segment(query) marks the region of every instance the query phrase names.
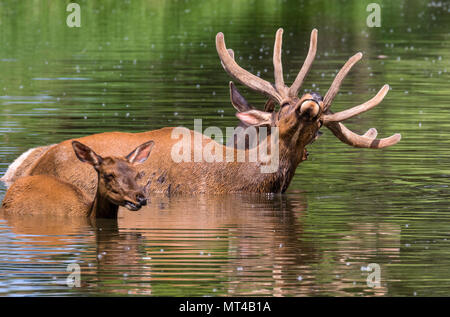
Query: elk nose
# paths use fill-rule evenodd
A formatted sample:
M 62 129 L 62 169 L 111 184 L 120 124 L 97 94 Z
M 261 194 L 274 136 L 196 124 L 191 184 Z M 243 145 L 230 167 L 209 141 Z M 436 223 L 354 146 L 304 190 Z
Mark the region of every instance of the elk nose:
M 300 107 L 300 112 L 301 114 L 305 114 L 312 118 L 318 115 L 320 108 L 317 102 L 313 100 L 307 100 L 303 102 Z
M 145 206 L 147 204 L 147 200 L 145 196 L 142 194 L 140 193 L 136 195 L 136 199 L 138 203 L 142 206 Z

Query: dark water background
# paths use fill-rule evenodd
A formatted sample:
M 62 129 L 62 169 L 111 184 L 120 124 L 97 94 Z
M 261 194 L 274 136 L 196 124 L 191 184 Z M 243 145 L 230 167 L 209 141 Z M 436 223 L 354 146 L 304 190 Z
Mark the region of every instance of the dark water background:
M 364 52 L 364 58 L 347 77 L 333 106 L 333 110 L 342 110 L 361 103 L 373 96 L 385 82 L 393 87 L 381 105 L 345 123 L 359 134 L 374 126 L 382 137 L 401 132 L 403 140 L 394 147 L 381 150 L 356 149 L 343 144 L 328 131 L 309 148 L 310 158 L 300 165 L 287 193 L 282 195 L 206 197 L 152 197 L 151 205 L 136 213 L 121 211 L 117 222 L 101 221 L 95 224 L 82 219 L 57 219 L 45 217 L 0 217 L 0 295 L 179 295 L 194 296 L 259 295 L 282 296 L 317 295 L 357 295 L 422 296 L 449 295 L 450 289 L 450 178 L 450 49 L 450 3 L 443 1 L 380 1 L 382 17 L 380 28 L 368 28 L 366 22 L 368 1 L 192 1 L 80 1 L 82 28 L 67 28 L 66 23 L 66 1 L 0 1 L 0 176 L 11 162 L 29 148 L 104 131 L 136 132 L 181 125 L 193 128 L 194 118 L 202 118 L 204 126 L 228 127 L 238 124 L 228 96 L 228 76 L 221 67 L 214 45 L 215 33 L 223 31 L 228 46 L 234 49 L 240 65 L 268 80 L 273 79 L 272 50 L 276 28 L 284 27 L 283 62 L 286 83 L 292 82 L 302 64 L 308 48 L 309 34 L 314 27 L 319 30 L 318 55 L 303 88 L 325 93 L 341 65 L 358 50 Z M 67 266 L 70 262 L 81 265 L 82 288 L 70 288 L 66 286 Z M 366 285 L 368 263 L 378 263 L 381 268 L 381 286 L 373 289 Z M 264 98 L 239 86 L 252 104 L 262 107 Z M 0 200 L 6 191 L 1 184 Z

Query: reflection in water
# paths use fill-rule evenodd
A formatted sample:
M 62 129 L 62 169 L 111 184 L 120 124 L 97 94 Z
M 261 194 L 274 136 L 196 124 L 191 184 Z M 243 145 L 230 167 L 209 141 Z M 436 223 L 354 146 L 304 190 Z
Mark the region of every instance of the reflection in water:
M 376 289 L 370 289 L 365 284 L 365 275 L 360 271 L 361 266 L 368 265 L 367 256 L 375 252 L 380 256 L 394 260 L 399 256 L 399 225 L 368 223 L 362 228 L 356 223 L 348 223 L 352 235 L 342 235 L 331 248 L 324 250 L 304 232 L 307 204 L 301 192 L 290 195 L 212 196 L 202 196 L 194 198 L 157 196 L 151 198 L 151 204 L 138 212 L 121 210 L 118 221 L 106 220 L 97 220 L 93 223 L 86 219 L 78 218 L 57 218 L 4 216 L 0 236 L 9 240 L 7 244 L 0 244 L 0 255 L 3 260 L 1 270 L 7 273 L 1 279 L 0 289 L 1 293 L 26 294 L 31 291 L 35 294 L 106 294 L 197 295 L 269 295 L 274 296 L 328 294 L 342 295 L 353 293 L 386 294 L 386 285 Z M 78 263 L 81 267 L 82 288 L 71 288 L 65 286 L 66 268 L 69 263 Z M 20 284 L 27 285 L 21 289 Z

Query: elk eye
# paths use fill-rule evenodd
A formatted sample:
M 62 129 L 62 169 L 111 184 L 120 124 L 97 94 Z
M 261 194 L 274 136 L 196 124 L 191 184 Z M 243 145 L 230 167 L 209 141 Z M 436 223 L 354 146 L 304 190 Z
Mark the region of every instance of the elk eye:
M 136 181 L 137 180 L 141 179 L 144 175 L 144 172 L 139 172 L 136 177 Z

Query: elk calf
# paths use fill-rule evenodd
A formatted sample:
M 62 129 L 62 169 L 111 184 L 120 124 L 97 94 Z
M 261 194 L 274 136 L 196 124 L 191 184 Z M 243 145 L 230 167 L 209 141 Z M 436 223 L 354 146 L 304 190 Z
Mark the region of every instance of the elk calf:
M 134 211 L 138 210 L 147 203 L 146 194 L 147 188 L 136 183 L 142 176 L 134 166 L 147 160 L 153 146 L 155 142 L 149 141 L 139 146 L 125 157 L 101 157 L 87 146 L 77 141 L 72 141 L 72 147 L 77 157 L 81 162 L 85 162 L 93 166 L 98 175 L 97 192 L 93 201 L 89 198 L 79 189 L 75 185 L 59 179 L 53 176 L 43 175 L 28 176 L 18 179 L 7 192 L 2 203 L 2 208 L 6 213 L 15 214 L 40 214 L 73 215 L 95 218 L 116 218 L 119 206 L 123 206 Z

